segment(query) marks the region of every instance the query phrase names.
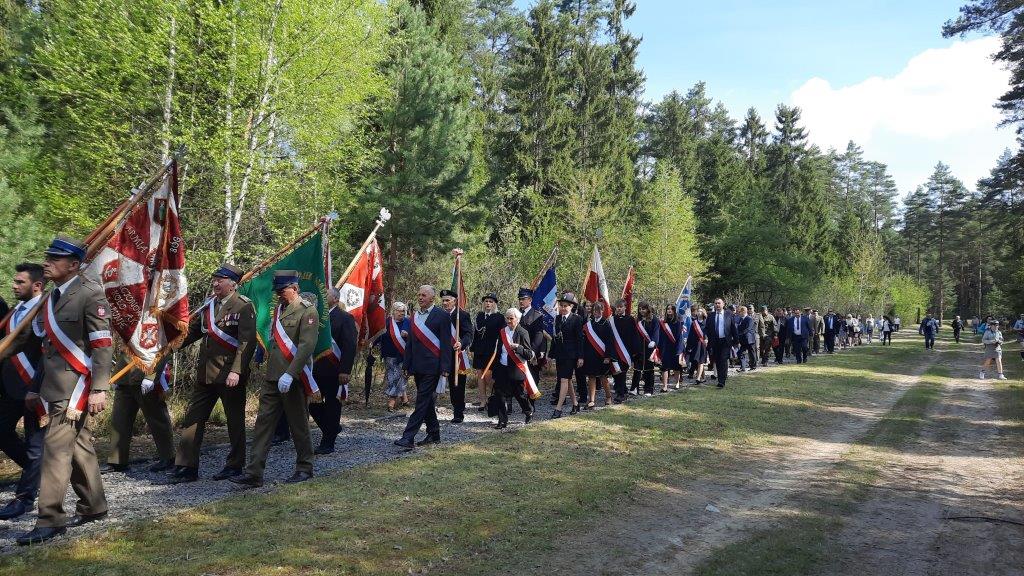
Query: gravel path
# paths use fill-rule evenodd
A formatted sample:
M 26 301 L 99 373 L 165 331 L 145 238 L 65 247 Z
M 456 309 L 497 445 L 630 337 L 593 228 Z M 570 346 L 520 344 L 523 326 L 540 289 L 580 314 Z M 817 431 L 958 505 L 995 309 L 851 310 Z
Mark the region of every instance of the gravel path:
M 174 485 L 160 484 L 168 479 L 164 473 L 151 473 L 146 470 L 149 462 L 134 464 L 127 472 L 104 474 L 105 489 L 111 515 L 103 521 L 72 530 L 66 535 L 53 540 L 58 542 L 88 534 L 93 534 L 143 518 L 158 516 L 197 506 L 236 494 L 244 490 L 229 482 L 208 480 L 222 467 L 227 451 L 227 444 L 203 446 L 199 482 Z M 400 412 L 385 417 L 356 419 L 347 412 L 342 415 L 343 428 L 337 440 L 335 454 L 315 456 L 314 476 L 323 476 L 340 470 L 392 460 L 416 453 L 401 451 L 392 444 L 404 430 L 409 412 Z M 446 394 L 438 401 L 438 416 L 441 421 L 441 436 L 444 444 L 470 441 L 482 434 L 499 433 L 492 428 L 496 421 L 472 406 L 467 406 L 465 422 L 451 425 L 452 412 L 449 399 Z M 294 468 L 294 449 L 290 441 L 272 448 L 268 458 L 264 487 L 253 491 L 263 493 L 273 491 L 276 485 L 291 475 Z M 22 548 L 16 545 L 15 538 L 31 529 L 37 517 L 34 511 L 12 521 L 0 521 L 0 554 L 11 554 Z M 553 409 L 549 402 L 552 393 L 548 387 L 543 398 L 537 400 L 535 422 L 549 419 Z M 513 433 L 524 425 L 518 406 L 513 402 L 514 409 L 509 418 L 509 427 L 500 433 Z M 0 502 L 6 502 L 13 498 L 13 486 L 6 486 L 0 492 Z M 73 512 L 76 499 L 70 488 L 64 509 Z M 314 447 L 319 441 L 320 431 L 314 427 L 312 432 Z M 630 397 L 630 401 L 657 401 L 657 393 L 654 398 Z M 597 405 L 603 407 L 604 395 L 598 390 Z M 571 405 L 567 402 L 564 412 L 566 416 Z M 474 398 L 475 392 L 471 390 L 468 395 Z

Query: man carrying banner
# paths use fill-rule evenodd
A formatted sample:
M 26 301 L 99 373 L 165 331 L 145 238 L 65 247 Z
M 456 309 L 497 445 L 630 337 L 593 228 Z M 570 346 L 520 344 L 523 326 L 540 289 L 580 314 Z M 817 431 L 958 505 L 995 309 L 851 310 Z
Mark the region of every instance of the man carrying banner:
M 157 453 L 157 460 L 147 469 L 151 472 L 164 472 L 174 467 L 174 445 L 171 421 L 164 394 L 169 391 L 166 367 L 157 375 L 148 375 L 142 370 L 133 367 L 127 375 L 117 382 L 110 419 L 111 427 L 110 445 L 111 449 L 106 462 L 100 469 L 101 473 L 118 472 L 128 470 L 130 449 L 137 413 L 141 411 L 152 436 Z M 121 348 L 115 365 L 119 370 L 132 360 L 125 349 Z
M 273 289 L 279 299 L 271 325 L 273 342 L 267 342 L 267 365 L 260 393 L 259 409 L 254 427 L 252 455 L 245 474 L 229 478 L 231 482 L 248 487 L 262 487 L 267 457 L 278 420 L 283 414 L 286 419 L 296 452 L 296 470 L 286 483 L 297 483 L 312 479 L 314 453 L 310 436 L 307 396 L 313 396 L 320 390 L 311 373 L 312 359 L 319 337 L 319 316 L 316 305 L 301 298 L 299 290 L 299 272 L 295 270 L 275 270 L 273 278 Z
M 353 316 L 343 309 L 344 305 L 339 302 L 340 291 L 336 288 L 329 288 L 326 294 L 326 303 L 329 308 L 328 314 L 331 336 L 331 349 L 329 354 L 324 354 L 314 362 L 313 375 L 323 395 L 323 402 L 310 404 L 309 411 L 321 432 L 321 439 L 318 447 L 314 450 L 314 454 L 329 454 L 334 452 L 337 435 L 340 431 L 340 420 L 342 409 L 342 401 L 346 396 L 357 349 L 358 330 Z
M 65 532 L 67 527 L 75 527 L 104 518 L 108 509 L 88 418 L 106 409 L 111 366 L 111 340 L 108 305 L 101 286 L 78 275 L 86 255 L 86 244 L 59 235 L 45 251 L 44 276 L 55 284 L 30 330 L 23 330 L 0 359 L 25 351 L 33 332 L 42 339 L 41 382 L 38 394 L 31 392 L 26 395 L 26 404 L 34 409 L 42 402 L 47 403 L 49 423 L 44 437 L 37 523 L 33 530 L 18 538 L 16 543 L 23 545 L 47 541 Z M 63 507 L 69 482 L 79 498 L 75 516 L 68 518 Z
M 455 376 L 449 390 L 454 414 L 451 422 L 456 424 L 464 421 L 466 383 L 469 366 L 469 358 L 467 350 L 471 347 L 473 336 L 473 327 L 468 312 L 461 309 L 456 310 L 457 302 L 457 294 L 451 290 L 441 290 L 441 297 L 442 308 L 448 313 L 451 319 L 451 339 L 455 357 L 458 364 L 453 371 Z M 456 325 L 458 325 L 458 337 L 456 337 Z
M 447 379 L 452 372 L 453 353 L 450 335 L 451 317 L 433 304 L 437 294 L 433 286 L 422 285 L 417 292 L 417 306 L 410 323 L 411 336 L 408 340 L 404 362 L 405 372 L 413 376 L 417 389 L 415 409 L 410 416 L 402 437 L 393 443 L 397 446 L 409 451 L 415 447 L 440 442 L 440 429 L 436 411 L 436 393 L 441 379 Z M 425 422 L 427 437 L 414 444 L 416 434 Z
M 15 487 L 14 498 L 0 510 L 0 520 L 15 519 L 33 508 L 39 488 L 42 449 L 46 428 L 41 425 L 40 418 L 45 414 L 45 410 L 27 410 L 25 399 L 29 393 L 39 394 L 39 381 L 36 377 L 40 361 L 42 340 L 27 328 L 27 343 L 24 350 L 0 363 L 0 449 L 23 470 Z M 24 319 L 41 298 L 45 279 L 42 265 L 33 263 L 23 263 L 16 266 L 12 284 L 14 296 L 18 302 L 0 325 L 0 336 L 10 334 Z M 23 421 L 24 439 L 18 436 L 16 428 L 19 421 Z
M 171 475 L 172 483 L 192 482 L 198 479 L 199 456 L 207 421 L 218 400 L 222 403 L 226 419 L 230 447 L 224 467 L 212 479 L 222 480 L 241 474 L 245 463 L 245 416 L 246 386 L 250 371 L 249 367 L 257 345 L 254 307 L 250 299 L 237 293 L 237 284 L 244 275 L 239 268 L 229 263 L 225 263 L 212 274 L 212 296 L 191 320 L 188 334 L 182 343 L 181 349 L 200 340 L 197 380 L 185 415 L 175 461 L 176 469 Z M 157 369 L 157 374 L 163 371 L 162 363 Z

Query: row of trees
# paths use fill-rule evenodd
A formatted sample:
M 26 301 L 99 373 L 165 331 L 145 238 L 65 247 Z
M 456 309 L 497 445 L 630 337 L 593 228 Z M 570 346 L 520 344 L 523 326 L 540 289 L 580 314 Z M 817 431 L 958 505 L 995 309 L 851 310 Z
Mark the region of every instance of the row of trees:
M 0 0 L 0 210 L 13 224 L 0 227 L 0 263 L 4 268 L 40 247 L 55 230 L 82 234 L 167 156 L 184 147 L 182 202 L 192 273 L 199 278 L 224 257 L 244 265 L 256 261 L 331 208 L 343 214 L 333 242 L 340 259 L 364 237 L 379 206 L 389 206 L 395 217 L 382 232 L 387 287 L 397 295 L 407 295 L 418 282 L 445 278 L 450 247 L 464 247 L 469 290 L 505 293 L 530 280 L 551 249 L 557 246 L 563 288 L 578 288 L 593 243 L 600 245 L 612 280 L 637 266 L 639 295 L 658 301 L 671 300 L 691 273 L 700 295 L 725 294 L 774 305 L 809 301 L 876 313 L 896 302 L 920 302 L 920 284 L 934 288 L 938 305 L 951 310 L 988 298 L 1001 279 L 990 252 L 983 261 L 977 249 L 992 245 L 961 226 L 974 198 L 944 170 L 908 200 L 905 219 L 896 210 L 898 192 L 884 164 L 866 159 L 853 142 L 842 153 L 810 145 L 797 108 L 781 105 L 767 121 L 751 109 L 738 121 L 699 84 L 651 103 L 643 99 L 644 77 L 635 60 L 642 41 L 626 29 L 636 5 L 632 0 L 540 0 L 524 11 L 511 0 L 307 0 L 299 4 L 282 0 L 75 0 Z

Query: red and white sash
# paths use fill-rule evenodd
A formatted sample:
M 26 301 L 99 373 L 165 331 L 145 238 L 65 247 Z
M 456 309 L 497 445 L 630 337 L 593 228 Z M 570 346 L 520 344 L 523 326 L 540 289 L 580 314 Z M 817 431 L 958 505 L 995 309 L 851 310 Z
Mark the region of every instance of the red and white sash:
M 663 333 L 669 338 L 671 344 L 674 345 L 677 343 L 677 339 L 671 328 L 669 326 L 667 322 L 659 320 L 659 324 Z
M 393 318 L 388 318 L 388 322 L 386 324 L 386 331 L 391 340 L 394 345 L 400 352 L 404 356 L 406 349 L 406 342 L 402 335 L 397 323 Z
M 468 370 L 470 364 L 467 351 L 463 348 L 456 357 L 457 360 L 457 364 L 453 370 L 454 374 L 460 371 Z M 451 327 L 452 341 L 453 347 L 458 341 L 455 326 L 453 323 Z
M 625 359 L 628 368 L 632 366 L 632 359 L 631 355 L 627 349 L 619 334 L 613 318 L 608 321 L 611 326 L 616 348 L 619 354 L 619 357 Z
M 218 327 L 214 318 L 214 311 L 215 299 L 211 298 L 205 308 L 203 315 L 203 322 L 206 333 L 223 347 L 233 351 L 237 350 L 239 346 L 238 340 L 225 332 Z
M 413 334 L 421 344 L 431 352 L 435 357 L 440 358 L 440 340 L 429 328 L 426 324 L 426 319 L 421 317 L 419 314 L 414 314 L 411 326 Z
M 531 372 L 526 364 L 514 351 L 512 341 L 513 335 L 512 331 L 509 327 L 505 327 L 499 333 L 508 360 L 514 363 L 516 367 L 525 375 L 523 386 L 528 396 L 535 399 L 540 397 L 541 393 Z
M 642 320 L 636 319 L 637 330 L 644 339 L 643 345 L 646 347 L 653 339 L 644 326 Z M 652 362 L 659 364 L 661 363 L 661 358 L 658 346 L 655 346 L 649 356 L 648 359 Z
M 287 362 L 292 362 L 297 351 L 297 347 L 285 331 L 283 326 L 280 321 L 280 312 L 285 305 L 283 304 L 275 308 L 273 326 L 273 336 L 279 350 Z M 310 362 L 304 363 L 300 379 L 303 383 L 304 391 L 307 396 L 313 396 L 320 392 L 312 373 Z
M 30 387 L 34 378 L 36 373 L 35 369 L 24 352 L 21 352 L 11 357 L 10 362 L 23 381 L 25 387 Z M 14 316 L 13 311 L 8 320 L 7 333 L 10 334 L 15 330 Z
M 604 342 L 597 333 L 592 320 L 588 320 L 584 327 L 584 333 L 591 345 L 601 358 L 607 357 L 607 348 Z M 617 362 L 613 360 L 611 363 L 614 373 L 620 372 L 621 370 Z
M 44 329 L 50 342 L 73 371 L 79 374 L 79 378 L 73 390 L 66 413 L 70 419 L 77 420 L 78 416 L 85 411 L 88 403 L 88 397 L 91 386 L 91 358 L 69 337 L 61 330 L 54 316 L 52 298 L 47 297 L 43 313 L 43 319 Z M 92 332 L 87 335 L 91 348 L 109 347 L 111 343 L 111 335 L 109 330 Z
M 331 346 L 330 351 L 331 353 L 329 357 L 336 365 L 340 366 L 342 354 L 340 348 L 332 336 L 330 343 Z

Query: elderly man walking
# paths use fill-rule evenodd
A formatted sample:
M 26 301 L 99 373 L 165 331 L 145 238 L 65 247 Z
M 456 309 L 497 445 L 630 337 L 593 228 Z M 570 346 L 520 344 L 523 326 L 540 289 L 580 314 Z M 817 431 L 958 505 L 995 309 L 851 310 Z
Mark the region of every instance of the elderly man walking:
M 452 371 L 453 353 L 450 335 L 451 321 L 450 315 L 434 305 L 436 292 L 433 286 L 424 285 L 419 288 L 417 295 L 417 308 L 410 323 L 411 337 L 408 341 L 404 362 L 404 371 L 412 375 L 417 389 L 415 408 L 409 419 L 402 437 L 393 443 L 406 450 L 440 441 L 440 429 L 436 411 L 436 396 L 440 380 L 448 378 Z M 424 423 L 427 434 L 425 439 L 415 443 L 415 437 Z

